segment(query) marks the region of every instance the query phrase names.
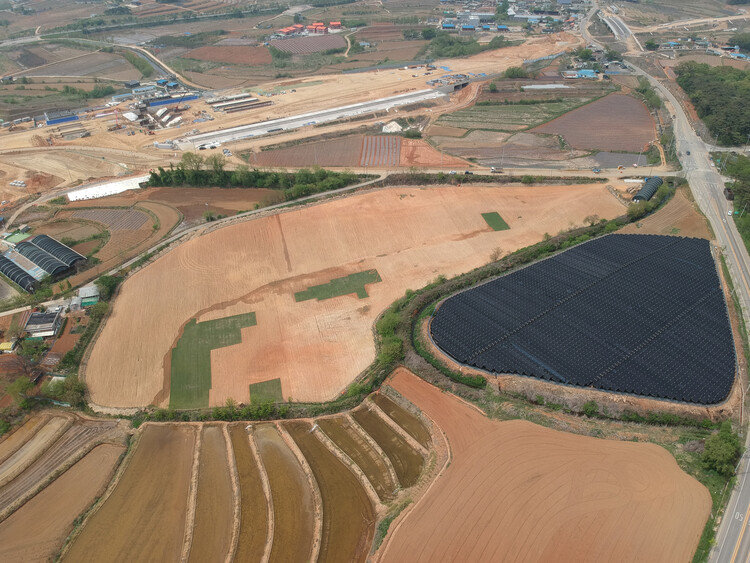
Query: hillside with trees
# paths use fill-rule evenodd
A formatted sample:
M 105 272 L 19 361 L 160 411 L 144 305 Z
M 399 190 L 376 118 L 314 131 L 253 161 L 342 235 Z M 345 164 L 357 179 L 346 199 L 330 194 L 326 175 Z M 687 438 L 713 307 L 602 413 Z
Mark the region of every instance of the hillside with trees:
M 678 83 L 688 95 L 698 114 L 713 136 L 717 137 L 719 143 L 725 145 L 737 145 L 745 143 L 750 133 L 750 106 L 747 102 L 750 98 L 750 72 L 727 66 L 712 67 L 706 64 L 689 61 L 679 64 L 675 69 Z

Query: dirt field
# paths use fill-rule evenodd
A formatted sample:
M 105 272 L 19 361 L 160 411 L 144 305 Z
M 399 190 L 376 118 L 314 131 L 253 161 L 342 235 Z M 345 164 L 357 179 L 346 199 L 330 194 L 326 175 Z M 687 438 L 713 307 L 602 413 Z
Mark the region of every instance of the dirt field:
M 43 561 L 51 560 L 61 547 L 72 528 L 74 520 L 92 503 L 96 496 L 100 495 L 111 478 L 115 465 L 125 448 L 107 443 L 95 448 L 20 509 L 0 524 L 0 559 L 8 563 L 14 562 Z
M 179 559 L 183 543 L 185 516 L 195 440 L 195 428 L 186 426 L 152 425 L 145 429 L 132 460 L 112 493 L 97 512 L 90 518 L 64 557 L 64 561 L 98 560 L 115 561 L 173 561 Z
M 21 473 L 35 460 L 53 443 L 63 434 L 72 421 L 69 417 L 65 417 L 61 416 L 52 418 L 45 423 L 43 427 L 36 432 L 30 440 L 26 442 L 11 456 L 0 466 L 0 486 L 5 485 Z
M 632 97 L 620 94 L 611 94 L 605 97 L 574 110 L 550 122 L 535 128 L 533 132 L 562 135 L 570 146 L 580 149 L 630 151 L 638 152 L 656 138 L 655 124 L 645 105 Z
M 233 64 L 256 65 L 265 65 L 271 63 L 271 57 L 270 53 L 266 47 L 230 46 L 207 46 L 189 51 L 181 56 L 183 57 L 214 62 L 220 62 Z
M 220 426 L 204 426 L 202 435 L 196 508 L 193 538 L 190 553 L 190 561 L 200 562 L 225 560 L 231 547 L 234 514 L 233 507 L 233 493 L 224 435 Z
M 304 470 L 291 450 L 284 442 L 276 428 L 272 424 L 256 425 L 253 435 L 269 481 L 274 511 L 274 540 L 270 555 L 270 562 L 302 561 L 309 560 L 313 541 L 313 497 Z M 287 540 L 294 537 L 295 541 Z
M 81 328 L 85 326 L 88 322 L 88 317 L 83 312 L 79 313 L 70 313 L 63 332 L 56 340 L 50 350 L 50 354 L 55 354 L 61 357 L 66 353 L 74 348 L 81 336 L 82 332 Z M 70 332 L 76 327 L 76 334 Z M 80 323 L 76 321 L 80 319 Z
M 304 54 L 308 54 L 335 49 L 346 48 L 347 44 L 345 39 L 339 35 L 324 35 L 320 36 L 313 36 L 270 41 L 270 45 L 280 50 L 285 52 L 299 55 Z
M 684 188 L 677 190 L 674 196 L 663 209 L 641 221 L 627 225 L 620 232 L 625 233 L 673 235 L 708 239 L 712 239 L 705 217 L 696 210 L 695 204 L 688 199 Z
M 62 238 L 68 238 L 76 240 L 81 240 L 102 232 L 102 229 L 92 224 L 81 221 L 58 220 L 34 229 L 34 234 L 46 234 L 59 240 Z
M 382 561 L 485 560 L 508 561 L 690 561 L 712 506 L 708 490 L 679 469 L 672 455 L 656 445 L 603 440 L 555 431 L 520 420 L 501 422 L 491 420 L 472 407 L 401 369 L 390 379 L 390 385 L 418 407 L 446 433 L 452 452 L 451 463 L 425 496 L 391 525 L 390 533 L 378 555 Z
M 486 263 L 496 248 L 505 253 L 543 239 L 543 235 L 581 224 L 588 214 L 608 219 L 623 213 L 622 205 L 601 185 L 553 187 L 496 187 L 394 188 L 374 191 L 227 227 L 185 243 L 132 276 L 124 284 L 84 372 L 93 403 L 108 406 L 133 406 L 167 402 L 164 364 L 183 324 L 192 318 L 204 321 L 253 311 L 257 316 L 257 326 L 242 329 L 242 343 L 212 351 L 211 405 L 221 405 L 230 397 L 242 402 L 249 401 L 249 384 L 280 378 L 284 398 L 296 400 L 326 400 L 342 390 L 374 357 L 371 325 L 377 315 L 407 289 L 421 287 L 441 274 L 451 276 Z M 361 299 L 351 296 L 295 303 L 293 294 L 305 288 L 368 269 L 376 269 L 383 281 L 368 287 L 369 298 Z M 505 231 L 491 231 L 480 213 L 498 211 L 511 228 Z M 215 248 L 236 249 L 232 252 L 216 253 Z M 173 280 L 179 278 L 181 291 L 176 291 Z
M 30 418 L 20 427 L 10 434 L 6 436 L 4 440 L 0 443 L 0 462 L 3 462 L 13 454 L 24 444 L 28 442 L 31 438 L 47 421 L 49 417 L 46 415 L 35 415 Z
M 86 54 L 67 60 L 36 67 L 23 74 L 30 77 L 39 76 L 59 76 L 63 77 L 86 76 L 95 76 L 115 80 L 122 80 L 139 79 L 142 74 L 123 58 L 116 54 L 99 52 Z
M 311 433 L 311 424 L 303 421 L 288 422 L 285 426 L 299 447 L 309 464 L 320 489 L 322 501 L 323 519 L 319 561 L 333 561 L 364 562 L 367 557 L 374 533 L 375 521 L 375 511 L 365 490 L 352 472 Z

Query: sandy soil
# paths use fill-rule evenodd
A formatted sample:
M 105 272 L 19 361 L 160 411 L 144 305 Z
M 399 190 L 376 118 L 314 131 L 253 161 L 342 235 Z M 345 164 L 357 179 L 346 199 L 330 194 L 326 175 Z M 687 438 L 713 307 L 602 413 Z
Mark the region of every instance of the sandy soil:
M 47 415 L 37 415 L 32 417 L 10 435 L 6 436 L 4 440 L 0 443 L 0 462 L 4 461 L 31 438 L 48 419 Z
M 66 417 L 54 417 L 47 422 L 36 434 L 3 463 L 0 467 L 0 486 L 4 485 L 14 478 L 27 467 L 49 447 L 65 430 L 70 423 L 70 418 Z
M 43 561 L 51 560 L 58 551 L 72 528 L 74 519 L 87 509 L 96 497 L 101 494 L 108 482 L 124 447 L 110 444 L 103 444 L 94 449 L 20 509 L 0 524 L 0 559 L 8 563 L 14 562 Z
M 519 420 L 504 422 L 493 421 L 459 399 L 440 391 L 402 368 L 391 378 L 390 385 L 411 401 L 446 432 L 452 451 L 451 463 L 424 497 L 391 525 L 391 533 L 379 554 L 382 561 L 662 561 L 686 562 L 692 557 L 711 507 L 710 494 L 700 483 L 680 470 L 671 454 L 656 445 L 618 442 L 562 433 Z
M 144 430 L 136 451 L 125 472 L 112 493 L 102 506 L 89 520 L 64 557 L 63 561 L 173 561 L 179 559 L 183 543 L 185 515 L 195 440 L 195 429 L 189 426 L 149 425 Z
M 683 189 L 678 189 L 673 197 L 663 209 L 643 220 L 625 226 L 620 232 L 626 233 L 672 235 L 709 239 L 713 238 L 708 230 L 706 218 L 698 212 L 693 202 L 689 201 Z
M 242 330 L 242 343 L 212 351 L 211 405 L 224 404 L 227 398 L 249 401 L 249 384 L 280 377 L 284 399 L 324 401 L 342 390 L 375 357 L 371 326 L 376 316 L 407 289 L 421 287 L 441 274 L 452 276 L 488 262 L 495 248 L 507 253 L 542 239 L 545 232 L 552 233 L 580 224 L 588 214 L 608 218 L 622 214 L 621 204 L 600 185 L 585 186 L 396 188 L 374 191 L 227 227 L 189 241 L 129 278 L 122 286 L 111 315 L 93 349 L 84 375 L 94 403 L 105 406 L 149 405 L 170 385 L 162 366 L 182 327 L 191 317 L 206 320 L 255 311 L 258 325 Z M 377 269 L 383 281 L 368 286 L 369 297 L 361 300 L 352 295 L 321 301 L 295 302 L 293 294 L 308 287 L 368 269 Z M 489 229 L 480 213 L 498 211 L 512 228 L 498 233 Z M 179 287 L 169 281 L 179 279 Z

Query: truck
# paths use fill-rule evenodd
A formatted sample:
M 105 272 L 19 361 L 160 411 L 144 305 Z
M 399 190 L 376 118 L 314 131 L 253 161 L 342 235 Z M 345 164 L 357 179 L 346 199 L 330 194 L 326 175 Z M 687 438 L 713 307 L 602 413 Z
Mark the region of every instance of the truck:
M 490 170 L 491 173 L 501 173 L 503 172 L 502 168 L 496 167 L 491 167 Z
M 725 187 L 724 190 L 724 194 L 727 200 L 734 200 L 734 195 L 733 191 L 729 187 Z

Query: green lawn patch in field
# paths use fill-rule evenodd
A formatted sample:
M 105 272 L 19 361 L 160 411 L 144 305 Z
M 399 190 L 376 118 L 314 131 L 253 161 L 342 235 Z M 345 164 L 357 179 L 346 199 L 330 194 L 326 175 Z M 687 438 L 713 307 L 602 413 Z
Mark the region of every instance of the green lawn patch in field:
M 250 402 L 254 405 L 270 402 L 282 402 L 283 400 L 281 382 L 280 378 L 264 381 L 254 384 L 250 384 L 249 388 L 250 392 Z
M 354 293 L 361 299 L 368 297 L 366 290 L 366 284 L 381 282 L 381 278 L 376 270 L 368 270 L 363 272 L 359 272 L 342 278 L 336 278 L 325 284 L 310 287 L 306 290 L 295 293 L 295 300 L 299 302 L 312 299 L 322 300 L 347 295 Z
M 491 212 L 487 213 L 482 213 L 482 216 L 486 222 L 493 230 L 498 231 L 506 230 L 510 229 L 510 227 L 497 212 Z
M 171 358 L 170 407 L 178 409 L 207 407 L 211 385 L 211 367 L 210 354 L 211 350 L 241 343 L 241 329 L 256 325 L 256 313 L 247 313 L 199 323 L 195 319 L 191 319 L 184 328 L 183 334 L 173 349 Z

